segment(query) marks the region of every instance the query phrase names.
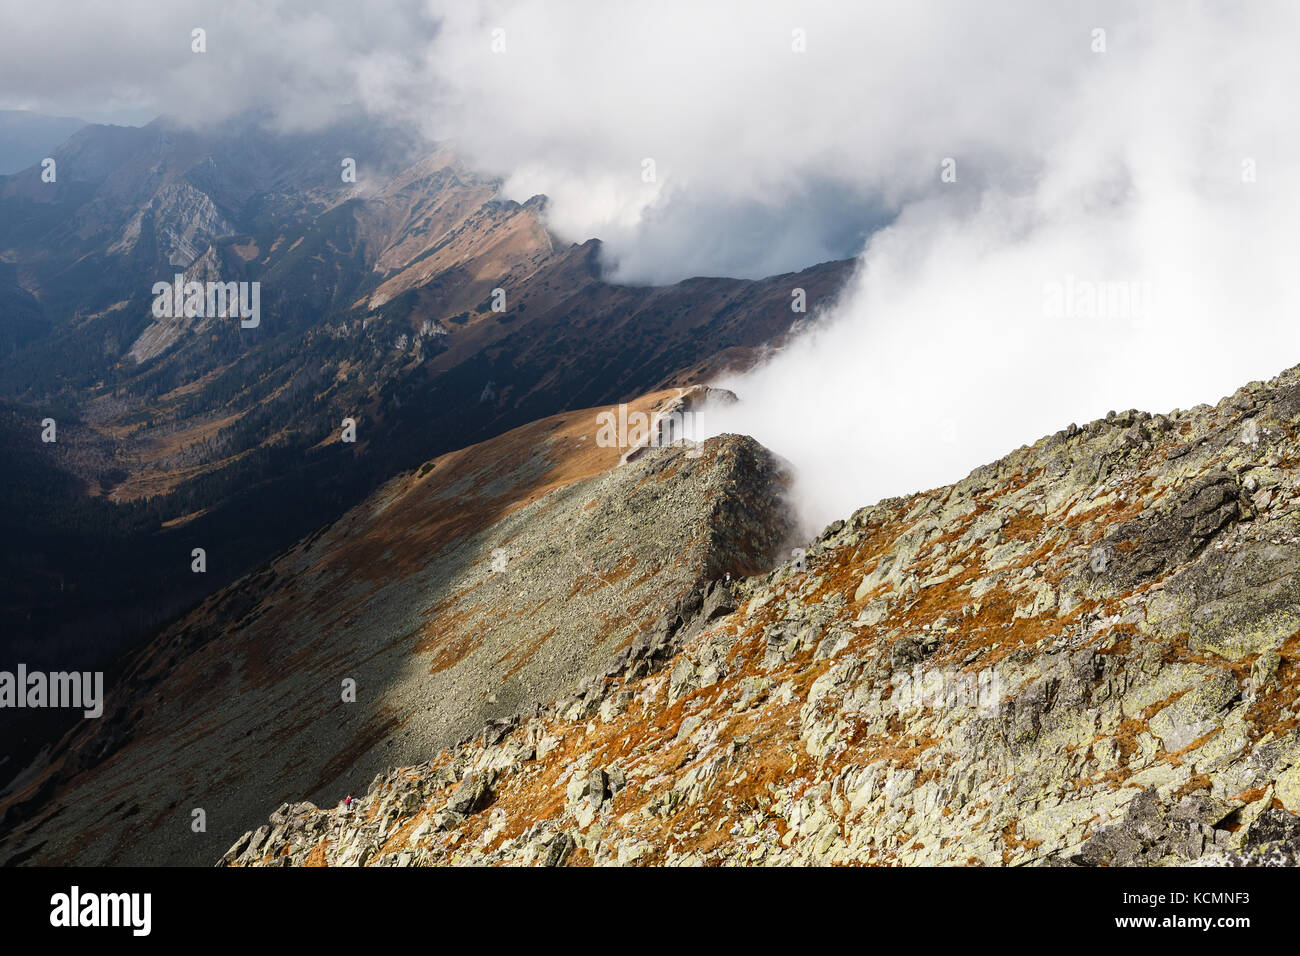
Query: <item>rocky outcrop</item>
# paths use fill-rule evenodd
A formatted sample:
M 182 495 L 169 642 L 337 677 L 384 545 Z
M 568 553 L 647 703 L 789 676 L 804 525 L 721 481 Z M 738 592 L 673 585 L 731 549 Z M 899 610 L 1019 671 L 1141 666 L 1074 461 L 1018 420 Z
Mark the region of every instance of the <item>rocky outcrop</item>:
M 350 815 L 326 809 L 293 817 L 277 834 L 242 838 L 221 861 L 234 865 L 657 864 L 1294 865 L 1300 838 L 1300 524 L 1300 375 L 1294 369 L 1270 383 L 1252 383 L 1218 405 L 1154 416 L 1133 411 L 1065 430 L 981 468 L 954 485 L 873 505 L 833 525 L 780 569 L 691 594 L 676 607 L 671 635 L 637 639 L 617 664 L 579 690 L 419 763 L 382 774 Z

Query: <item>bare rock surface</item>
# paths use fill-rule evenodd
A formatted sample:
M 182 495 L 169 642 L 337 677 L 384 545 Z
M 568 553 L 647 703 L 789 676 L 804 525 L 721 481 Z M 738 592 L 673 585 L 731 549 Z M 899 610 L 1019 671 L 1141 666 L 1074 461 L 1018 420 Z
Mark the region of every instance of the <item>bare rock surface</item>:
M 351 812 L 308 811 L 274 832 L 245 834 L 220 861 L 232 865 L 590 865 L 655 864 L 1236 865 L 1295 864 L 1300 833 L 1300 375 L 1292 369 L 1269 383 L 1252 383 L 1218 404 L 1162 415 L 1127 412 L 1049 436 L 940 489 L 877 503 L 831 525 L 800 557 L 776 570 L 692 593 L 678 605 L 669 632 L 635 641 L 604 675 L 505 724 L 490 724 L 475 738 L 375 777 L 368 793 Z

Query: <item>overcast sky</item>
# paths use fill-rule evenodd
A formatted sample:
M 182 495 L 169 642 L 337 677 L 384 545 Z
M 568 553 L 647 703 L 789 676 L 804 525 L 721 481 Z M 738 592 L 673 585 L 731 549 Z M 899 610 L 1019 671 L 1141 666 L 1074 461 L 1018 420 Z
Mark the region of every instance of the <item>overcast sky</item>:
M 283 128 L 315 128 L 352 106 L 416 125 L 432 137 L 454 140 L 475 164 L 504 178 L 510 196 L 550 195 L 552 227 L 568 239 L 602 238 L 617 278 L 662 283 L 697 273 L 758 277 L 858 253 L 869 235 L 933 186 L 940 158 L 960 156 L 964 183 L 1036 176 L 1038 151 L 1025 151 L 1027 137 L 1051 141 L 1067 118 L 1050 108 L 1083 70 L 1097 70 L 1087 40 L 1098 17 L 1078 2 L 951 3 L 611 2 L 604 0 L 470 2 L 223 0 L 68 0 L 46 5 L 2 0 L 0 106 L 135 123 L 162 112 L 201 126 L 252 108 Z M 1121 60 L 1134 38 L 1127 20 L 1106 15 Z M 192 52 L 194 28 L 205 30 L 206 53 Z
M 799 344 L 734 386 L 748 399 L 723 425 L 751 432 L 803 468 L 805 516 L 819 522 L 885 495 L 955 479 L 971 467 L 1065 425 L 1133 405 L 1155 411 L 1217 399 L 1240 384 L 1300 361 L 1296 346 L 1297 99 L 1300 4 L 1289 2 L 833 2 L 663 2 L 504 0 L 478 3 L 135 0 L 34 4 L 0 0 L 0 105 L 82 116 L 172 114 L 199 126 L 251 108 L 282 128 L 311 128 L 355 107 L 454 141 L 472 164 L 504 179 L 508 196 L 550 195 L 549 226 L 566 240 L 604 239 L 609 275 L 628 282 L 666 282 L 697 274 L 767 276 L 835 257 L 860 256 L 860 276 Z M 1087 296 L 1136 288 L 1127 312 L 1088 315 Z M 191 53 L 192 28 L 206 29 L 207 53 Z

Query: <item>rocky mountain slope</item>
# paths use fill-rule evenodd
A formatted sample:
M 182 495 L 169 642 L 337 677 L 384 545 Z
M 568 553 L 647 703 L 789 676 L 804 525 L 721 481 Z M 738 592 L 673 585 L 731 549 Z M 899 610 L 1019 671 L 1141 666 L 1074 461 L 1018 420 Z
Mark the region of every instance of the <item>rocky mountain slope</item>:
M 0 179 L 0 441 L 17 452 L 0 460 L 0 531 L 11 543 L 0 558 L 0 663 L 50 667 L 69 659 L 100 667 L 179 613 L 339 515 L 403 469 L 559 412 L 634 398 L 727 361 L 741 362 L 791 328 L 791 288 L 805 288 L 810 309 L 833 295 L 850 266 L 832 262 L 759 282 L 700 277 L 667 287 L 618 286 L 601 279 L 599 242 L 559 243 L 545 228 L 543 196 L 521 203 L 500 199 L 498 181 L 475 173 L 446 145 L 418 143 L 400 131 L 357 122 L 309 134 L 274 134 L 247 117 L 200 131 L 163 119 L 142 128 L 88 126 L 54 151 L 58 179 L 44 183 L 39 166 Z M 214 317 L 153 317 L 153 285 L 181 273 L 189 280 L 259 282 L 262 316 L 256 329 Z M 44 726 L 21 737 L 16 762 L 50 736 Z M 39 440 L 46 416 L 58 421 L 58 442 Z M 191 572 L 192 549 L 206 549 L 208 571 Z M 344 418 L 356 423 L 356 443 L 339 441 Z M 342 179 L 341 158 L 356 159 L 356 182 Z M 494 309 L 494 288 L 505 291 L 501 312 Z M 0 762 L 0 787 L 11 768 Z
M 692 590 L 663 641 L 635 643 L 599 677 L 542 706 L 523 707 L 488 723 L 472 739 L 379 775 L 349 812 L 291 800 L 232 845 L 221 862 L 235 865 L 608 864 L 1075 864 L 1296 863 L 1300 832 L 1300 372 L 1294 368 L 1268 384 L 1252 383 L 1218 404 L 1159 416 L 1129 411 L 1046 437 L 945 487 L 879 503 L 836 523 L 777 571 Z M 662 452 L 627 466 L 674 459 Z M 518 588 L 545 586 L 521 573 Z
M 247 825 L 280 802 L 304 794 L 327 800 L 342 789 L 363 789 L 374 773 L 465 739 L 489 721 L 550 701 L 628 659 L 631 648 L 663 653 L 681 600 L 727 574 L 752 574 L 775 563 L 790 531 L 782 501 L 786 477 L 779 462 L 750 439 L 730 435 L 703 448 L 662 447 L 617 468 L 627 449 L 598 442 L 597 409 L 546 418 L 481 445 L 440 457 L 389 483 L 345 516 L 209 599 L 148 644 L 109 693 L 103 718 L 84 722 L 0 796 L 6 835 L 0 860 L 14 863 L 200 863 L 218 856 Z M 629 416 L 698 401 L 698 391 L 654 393 L 629 407 Z M 206 813 L 206 832 L 189 828 L 195 808 Z

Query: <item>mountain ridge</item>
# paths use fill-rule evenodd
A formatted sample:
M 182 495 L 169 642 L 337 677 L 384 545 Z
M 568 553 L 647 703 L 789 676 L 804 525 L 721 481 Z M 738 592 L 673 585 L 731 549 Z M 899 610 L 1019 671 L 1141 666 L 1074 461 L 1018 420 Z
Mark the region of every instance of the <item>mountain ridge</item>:
M 735 581 L 711 611 L 680 622 L 687 631 L 651 669 L 642 655 L 549 706 L 487 725 L 476 738 L 374 778 L 366 795 L 345 810 L 289 801 L 232 845 L 221 865 L 604 865 L 617 864 L 1295 865 L 1300 846 L 1300 368 L 1251 384 L 1216 405 L 1159 415 L 1130 411 L 1050 435 L 941 488 L 880 502 L 831 525 L 801 555 L 769 574 Z
M 0 180 L 0 335 L 0 431 L 21 453 L 5 459 L 2 477 L 14 493 L 0 509 L 0 525 L 12 542 L 1 573 L 7 656 L 36 666 L 66 649 L 87 663 L 101 663 L 355 504 L 394 474 L 556 412 L 628 399 L 683 380 L 718 354 L 739 365 L 790 330 L 789 287 L 805 286 L 811 307 L 833 295 L 851 266 L 834 262 L 760 282 L 708 278 L 672 287 L 612 286 L 601 279 L 599 241 L 565 246 L 546 231 L 540 196 L 521 204 L 500 199 L 498 182 L 471 171 L 446 144 L 424 144 L 384 126 L 345 126 L 303 136 L 276 135 L 239 120 L 202 133 L 163 119 L 141 128 L 89 126 L 57 150 L 58 181 L 44 184 L 36 167 Z M 151 315 L 152 286 L 180 274 L 187 280 L 261 282 L 263 319 L 256 329 L 218 318 L 166 319 Z M 203 576 L 189 570 L 195 547 L 211 558 Z M 59 424 L 56 444 L 38 440 L 47 416 Z M 357 160 L 357 183 L 342 182 L 341 158 Z M 356 443 L 341 442 L 345 418 L 356 423 Z M 492 308 L 495 288 L 506 290 L 505 311 Z
M 450 453 L 388 483 L 372 497 L 167 628 L 135 657 L 107 700 L 103 718 L 83 722 L 0 799 L 8 860 L 124 863 L 205 861 L 238 834 L 235 822 L 273 794 L 356 785 L 395 753 L 418 753 L 478 729 L 483 720 L 546 700 L 609 666 L 621 649 L 641 639 L 659 640 L 681 596 L 722 575 L 769 566 L 790 529 L 780 506 L 784 468 L 748 438 L 714 439 L 697 453 L 680 445 L 617 467 L 625 449 L 597 444 L 595 409 L 543 419 L 477 446 Z M 177 827 L 177 807 L 189 805 L 206 810 L 213 835 L 186 839 Z M 664 391 L 632 404 L 633 414 L 669 408 L 688 396 Z

